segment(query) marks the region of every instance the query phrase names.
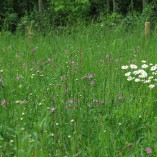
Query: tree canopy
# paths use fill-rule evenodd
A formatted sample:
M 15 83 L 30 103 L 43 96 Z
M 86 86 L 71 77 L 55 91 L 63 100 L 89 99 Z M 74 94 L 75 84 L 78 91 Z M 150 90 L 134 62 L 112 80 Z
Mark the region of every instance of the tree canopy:
M 44 21 L 48 24 L 55 26 L 62 26 L 69 24 L 73 24 L 79 21 L 85 21 L 96 20 L 103 16 L 104 17 L 109 15 L 110 14 L 115 13 L 124 16 L 135 12 L 141 14 L 146 6 L 151 5 L 151 10 L 153 10 L 154 14 L 157 12 L 157 4 L 156 0 L 124 0 L 126 1 L 118 0 L 4 0 L 6 1 L 0 0 L 1 5 L 0 14 L 0 29 L 4 28 L 13 31 L 20 25 L 25 25 L 28 21 L 32 21 L 36 23 L 36 24 L 40 24 Z

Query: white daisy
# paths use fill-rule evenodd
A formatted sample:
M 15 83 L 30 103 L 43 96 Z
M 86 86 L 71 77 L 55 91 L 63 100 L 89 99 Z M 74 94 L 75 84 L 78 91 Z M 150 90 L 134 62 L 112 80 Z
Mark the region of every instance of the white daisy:
M 156 66 L 152 66 L 150 70 L 153 71 L 155 71 L 157 68 Z
M 130 76 L 126 79 L 129 81 L 133 80 L 135 78 Z
M 136 82 L 140 82 L 140 79 L 136 78 L 135 81 Z
M 156 87 L 155 86 L 154 84 L 151 84 L 147 87 L 152 88 Z
M 127 77 L 131 75 L 131 72 L 127 72 L 126 74 L 125 72 L 125 76 L 127 76 Z
M 144 69 L 148 67 L 148 65 L 147 64 L 143 64 L 141 67 L 141 68 L 145 68 Z
M 137 65 L 133 64 L 131 64 L 130 67 L 132 69 L 137 69 L 138 68 Z
M 128 69 L 128 66 L 126 65 L 124 66 L 122 66 L 121 69 Z
M 151 81 L 152 80 L 148 80 L 144 81 L 144 83 L 150 83 Z
M 134 75 L 138 75 L 139 74 L 139 70 L 135 70 L 133 73 Z
M 143 63 L 146 63 L 146 61 L 144 60 L 140 61 Z

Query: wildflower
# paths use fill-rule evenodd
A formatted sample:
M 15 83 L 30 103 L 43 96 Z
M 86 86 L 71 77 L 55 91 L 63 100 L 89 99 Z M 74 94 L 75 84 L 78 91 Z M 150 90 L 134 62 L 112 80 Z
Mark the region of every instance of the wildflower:
M 1 104 L 5 106 L 7 105 L 7 102 L 4 98 L 2 101 L 1 99 Z
M 110 54 L 106 54 L 105 57 L 107 59 L 111 58 L 110 57 Z
M 147 147 L 145 151 L 148 153 L 146 154 L 151 154 L 152 152 L 152 148 L 148 147 L 148 149 Z
M 131 74 L 131 72 L 127 72 L 126 74 L 125 72 L 125 76 L 130 76 Z
M 28 102 L 25 100 L 18 100 L 14 103 L 19 104 L 24 104 Z
M 152 72 L 152 75 L 157 75 L 157 72 Z
M 139 78 L 146 78 L 147 76 L 147 72 L 143 71 L 139 76 Z
M 60 79 L 63 81 L 65 81 L 67 79 L 65 75 L 61 76 L 60 75 Z
M 75 103 L 74 102 L 74 100 L 73 99 L 69 99 L 68 103 L 69 102 L 71 104 Z
M 146 61 L 144 60 L 140 61 L 143 63 L 146 63 Z
M 130 67 L 132 69 L 137 69 L 138 68 L 135 64 L 131 64 Z
M 135 78 L 130 76 L 126 79 L 129 81 L 133 80 Z
M 22 85 L 21 84 L 17 87 L 22 88 Z
M 144 69 L 148 67 L 148 65 L 147 64 L 143 64 L 141 67 L 141 68 L 145 68 Z
M 75 122 L 74 121 L 74 119 L 71 119 L 71 123 Z
M 21 80 L 22 76 L 21 75 L 17 75 L 16 79 L 19 80 Z
M 139 69 L 138 72 L 140 74 L 146 73 L 146 71 L 142 69 Z
M 51 108 L 51 111 L 52 113 L 56 111 L 56 109 L 53 105 Z
M 90 83 L 90 85 L 94 85 L 94 80 L 91 80 Z
M 25 63 L 23 63 L 23 68 L 26 68 L 27 66 L 27 64 Z
M 147 87 L 152 88 L 156 87 L 155 86 L 154 84 L 151 84 Z
M 136 78 L 135 81 L 136 82 L 140 82 L 140 79 Z
M 156 66 L 152 66 L 150 70 L 153 71 L 155 71 L 157 68 Z
M 21 131 L 24 131 L 25 129 L 26 128 L 21 128 Z
M 139 74 L 139 70 L 137 70 L 133 72 L 134 75 L 138 75 Z
M 124 95 L 122 94 L 124 93 L 119 93 L 118 98 L 121 99 L 125 99 Z
M 82 77 L 82 79 L 87 78 L 91 79 L 95 77 L 95 74 L 91 74 L 87 73 L 86 75 Z
M 89 73 L 88 78 L 94 78 L 95 76 L 95 74 L 90 74 Z
M 121 69 L 125 69 L 123 70 L 130 68 L 126 65 L 124 66 L 122 66 Z
M 151 81 L 152 80 L 148 80 L 144 81 L 144 83 L 150 83 Z
M 155 77 L 151 76 L 147 79 L 151 79 L 150 80 L 154 78 Z
M 64 108 L 68 110 L 69 108 L 70 107 L 66 105 Z
M 70 64 L 74 64 L 75 62 L 76 61 L 72 60 L 71 59 Z

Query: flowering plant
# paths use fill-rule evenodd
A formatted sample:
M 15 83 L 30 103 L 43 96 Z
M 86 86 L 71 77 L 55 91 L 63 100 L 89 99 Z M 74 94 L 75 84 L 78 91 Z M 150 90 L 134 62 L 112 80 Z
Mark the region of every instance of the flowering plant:
M 126 76 L 128 81 L 141 82 L 145 84 L 148 84 L 149 89 L 150 88 L 155 88 L 153 87 L 157 86 L 157 64 L 153 65 L 155 64 L 149 63 L 151 64 L 146 63 L 146 61 L 142 60 L 142 65 L 138 67 L 138 66 L 134 64 L 130 64 L 128 67 L 128 65 L 124 65 L 120 68 L 124 70 L 130 70 L 126 72 L 125 75 Z

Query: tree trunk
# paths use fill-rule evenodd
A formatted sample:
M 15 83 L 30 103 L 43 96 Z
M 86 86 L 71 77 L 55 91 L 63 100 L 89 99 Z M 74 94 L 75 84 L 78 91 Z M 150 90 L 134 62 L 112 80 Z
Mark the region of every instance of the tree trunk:
M 107 0 L 107 13 L 110 13 L 110 0 Z
M 154 0 L 155 10 L 156 14 L 157 12 L 157 1 L 155 0 Z
M 111 1 L 113 2 L 113 13 L 117 12 L 116 11 L 116 4 L 115 0 Z
M 25 6 L 28 13 L 30 10 L 29 4 L 29 0 L 25 0 Z
M 44 5 L 43 0 L 38 0 L 39 9 L 39 13 L 41 13 L 42 14 L 44 10 Z
M 131 9 L 132 13 L 134 9 L 134 4 L 133 0 L 131 0 Z
M 148 0 L 143 0 L 143 10 L 145 6 L 148 2 Z

